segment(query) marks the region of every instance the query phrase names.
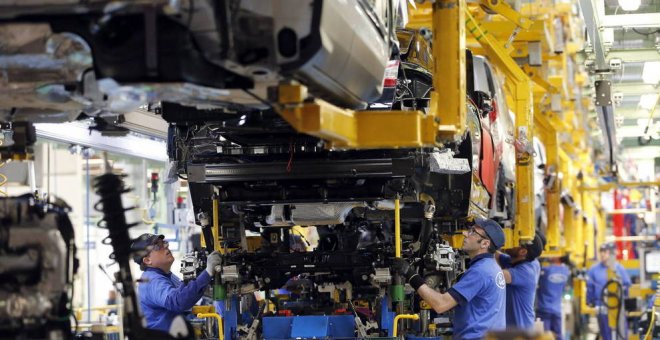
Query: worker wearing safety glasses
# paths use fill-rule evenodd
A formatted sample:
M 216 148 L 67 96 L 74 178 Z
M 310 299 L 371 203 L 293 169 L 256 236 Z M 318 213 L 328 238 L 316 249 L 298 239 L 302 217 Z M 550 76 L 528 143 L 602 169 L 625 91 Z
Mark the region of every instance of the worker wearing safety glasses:
M 168 242 L 164 240 L 164 236 L 146 233 L 132 241 L 131 248 L 136 254 L 134 260 L 143 272 L 138 287 L 138 294 L 142 310 L 147 322 L 147 328 L 168 332 L 174 318 L 185 313 L 191 309 L 202 296 L 206 288 L 211 281 L 216 267 L 221 265 L 220 253 L 214 252 L 207 257 L 207 267 L 197 278 L 184 285 L 180 279 L 170 271 L 174 258 L 168 247 Z
M 438 313 L 443 313 L 453 308 L 456 316 L 453 321 L 454 339 L 482 339 L 489 330 L 504 330 L 506 326 L 505 315 L 506 285 L 502 271 L 494 258 L 494 253 L 505 243 L 505 238 L 502 228 L 497 222 L 487 219 L 477 219 L 468 231 L 463 232 L 464 237 L 462 249 L 471 258 L 469 267 L 454 285 L 445 293 L 438 292 L 427 285 L 423 279 L 406 260 L 399 258 L 394 259 L 393 267 L 400 274 L 405 277 L 412 288 Z

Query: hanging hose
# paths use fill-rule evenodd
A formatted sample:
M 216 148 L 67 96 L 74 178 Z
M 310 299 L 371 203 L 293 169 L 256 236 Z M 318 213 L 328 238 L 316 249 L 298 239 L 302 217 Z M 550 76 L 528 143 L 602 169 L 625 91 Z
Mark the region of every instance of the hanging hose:
M 654 306 L 651 311 L 651 320 L 650 318 L 648 329 L 643 339 L 646 340 L 651 340 L 652 338 L 652 333 L 655 327 L 656 314 L 656 310 L 655 306 Z
M 618 281 L 614 280 L 608 280 L 601 291 L 601 301 L 603 305 L 609 309 L 615 309 L 615 307 L 617 311 L 616 318 L 617 321 L 616 326 L 616 330 L 617 338 L 624 339 L 626 338 L 620 333 L 620 324 L 619 324 L 621 309 L 621 305 L 624 298 L 624 292 L 622 284 Z M 610 293 L 608 287 L 613 284 L 616 285 L 616 293 Z M 609 304 L 608 301 L 609 298 L 614 298 L 615 300 L 614 304 Z
M 8 180 L 7 176 L 2 173 L 0 173 L 0 195 L 8 198 L 8 194 L 4 187 Z M 0 168 L 4 167 L 6 165 L 6 161 L 1 158 L 1 155 L 0 158 Z M 1 147 L 4 143 L 4 139 L 0 139 L 0 145 Z

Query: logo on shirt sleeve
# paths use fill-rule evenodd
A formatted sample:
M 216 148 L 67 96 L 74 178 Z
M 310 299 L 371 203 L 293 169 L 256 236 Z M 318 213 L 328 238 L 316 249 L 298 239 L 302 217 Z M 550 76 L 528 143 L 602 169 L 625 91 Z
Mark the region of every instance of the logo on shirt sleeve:
M 506 283 L 502 272 L 501 271 L 497 273 L 496 280 L 496 285 L 501 289 L 505 289 Z
M 563 283 L 567 281 L 567 276 L 560 273 L 555 273 L 548 276 L 548 280 L 553 283 Z

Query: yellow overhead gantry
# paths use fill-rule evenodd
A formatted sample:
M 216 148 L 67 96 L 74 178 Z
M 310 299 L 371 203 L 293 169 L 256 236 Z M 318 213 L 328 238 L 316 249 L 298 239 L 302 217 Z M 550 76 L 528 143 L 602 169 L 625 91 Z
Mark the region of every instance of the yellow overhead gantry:
M 503 43 L 497 40 L 479 25 L 469 11 L 465 11 L 466 25 L 468 30 L 481 45 L 492 62 L 502 70 L 506 77 L 506 85 L 514 103 L 515 123 L 516 169 L 516 212 L 514 230 L 505 230 L 506 240 L 505 248 L 512 247 L 522 243 L 527 243 L 533 240 L 535 233 L 534 210 L 533 169 L 533 150 L 532 146 L 533 132 L 532 84 L 530 79 L 510 55 Z
M 581 42 L 580 24 L 571 11 L 571 4 L 552 4 L 538 1 L 515 10 L 505 2 L 494 0 L 480 0 L 477 6 L 467 5 L 465 1 L 444 0 L 432 2 L 409 3 L 409 29 L 429 28 L 433 31 L 432 52 L 434 59 L 433 82 L 434 87 L 428 112 L 414 111 L 357 111 L 340 108 L 319 99 L 309 99 L 305 87 L 297 84 L 283 84 L 279 86 L 276 109 L 297 131 L 315 136 L 327 141 L 330 148 L 347 149 L 443 146 L 445 142 L 457 139 L 465 132 L 466 108 L 465 48 L 469 46 L 475 53 L 484 54 L 505 75 L 507 98 L 515 118 L 516 173 L 516 213 L 514 227 L 506 230 L 507 240 L 505 248 L 532 241 L 535 234 L 533 172 L 533 136 L 537 133 L 547 149 L 547 172 L 553 172 L 558 179 L 547 188 L 548 216 L 548 246 L 545 251 L 559 256 L 566 250 L 574 254 L 584 253 L 584 241 L 581 235 L 590 234 L 579 218 L 565 217 L 563 226 L 559 217 L 560 181 L 563 162 L 585 161 L 578 169 L 572 169 L 570 176 L 592 173 L 588 168 L 591 162 L 586 151 L 584 121 L 586 106 L 577 89 L 585 82 L 586 76 L 576 68 L 575 55 Z M 561 239 L 563 227 L 564 235 L 573 230 L 580 238 L 577 245 Z M 582 184 L 575 181 L 567 181 L 576 188 Z M 467 45 L 466 29 L 471 37 Z M 580 193 L 571 188 L 577 198 Z
M 437 146 L 461 136 L 465 129 L 466 120 L 465 41 L 464 13 L 465 1 L 441 0 L 432 4 L 432 11 L 420 14 L 432 18 L 434 67 L 433 74 L 434 90 L 431 94 L 431 101 L 428 114 L 418 111 L 355 111 L 338 107 L 319 99 L 307 102 L 307 91 L 304 86 L 297 84 L 283 84 L 278 87 L 278 99 L 276 109 L 284 119 L 298 131 L 326 140 L 331 148 L 387 148 Z

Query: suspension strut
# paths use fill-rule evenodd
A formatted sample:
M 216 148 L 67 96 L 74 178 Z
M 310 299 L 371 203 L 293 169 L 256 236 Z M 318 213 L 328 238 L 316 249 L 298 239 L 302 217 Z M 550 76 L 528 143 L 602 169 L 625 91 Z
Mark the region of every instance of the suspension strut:
M 125 212 L 134 209 L 134 207 L 124 208 L 121 199 L 121 195 L 130 191 L 125 185 L 121 177 L 111 173 L 107 173 L 95 179 L 94 187 L 101 200 L 95 204 L 94 209 L 103 213 L 103 218 L 98 225 L 108 230 L 109 235 L 103 242 L 113 247 L 113 252 L 109 257 L 116 261 L 120 269 L 115 275 L 116 279 L 122 288 L 120 292 L 124 300 L 124 318 L 123 322 L 125 335 L 130 339 L 158 338 L 163 339 L 175 339 L 167 333 L 145 328 L 142 323 L 142 317 L 130 268 L 130 260 L 133 252 L 130 247 L 131 241 L 128 230 L 138 224 L 136 223 L 128 224 L 126 221 Z M 187 337 L 192 338 L 193 334 L 189 332 Z M 138 251 L 146 254 L 146 249 Z

